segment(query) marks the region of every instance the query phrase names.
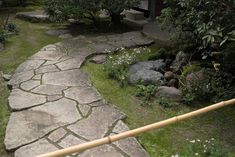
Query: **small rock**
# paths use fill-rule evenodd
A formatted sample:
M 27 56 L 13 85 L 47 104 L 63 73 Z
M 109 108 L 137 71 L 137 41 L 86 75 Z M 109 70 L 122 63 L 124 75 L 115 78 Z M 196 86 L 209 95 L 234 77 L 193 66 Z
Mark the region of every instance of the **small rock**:
M 185 81 L 187 87 L 190 88 L 191 87 L 193 82 L 197 81 L 201 81 L 205 79 L 204 72 L 205 71 L 201 70 L 199 71 L 193 72 L 189 74 L 186 76 L 186 81 L 185 79 L 186 83 Z
M 181 95 L 181 91 L 178 89 L 177 89 L 174 87 L 160 86 L 157 91 L 156 96 L 159 97 L 163 97 L 171 101 L 181 101 L 182 97 Z
M 2 43 L 0 43 L 0 52 L 4 50 L 4 44 Z
M 175 79 L 171 79 L 167 84 L 167 86 L 172 87 L 173 87 L 177 88 L 178 86 L 178 81 Z
M 166 80 L 170 80 L 174 78 L 174 73 L 172 71 L 169 71 L 165 72 L 164 76 Z
M 2 74 L 2 76 L 5 81 L 9 81 L 11 79 L 12 75 L 8 74 Z
M 96 64 L 102 64 L 106 62 L 107 58 L 107 56 L 105 55 L 98 55 L 96 56 L 95 56 L 89 61 Z
M 71 34 L 67 33 L 68 34 L 63 34 L 59 36 L 59 38 L 64 39 L 72 38 L 73 36 Z

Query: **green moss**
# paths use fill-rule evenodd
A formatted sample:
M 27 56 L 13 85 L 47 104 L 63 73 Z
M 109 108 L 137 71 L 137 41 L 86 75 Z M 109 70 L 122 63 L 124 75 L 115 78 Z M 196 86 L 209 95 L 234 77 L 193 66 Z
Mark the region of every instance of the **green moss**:
M 198 138 L 203 139 L 208 139 L 213 137 L 219 140 L 223 143 L 226 148 L 231 149 L 231 153 L 235 153 L 232 149 L 235 142 L 230 140 L 234 135 L 233 131 L 235 128 L 235 123 L 234 119 L 235 111 L 231 108 L 228 107 L 218 111 L 210 113 L 204 116 L 199 117 L 166 127 L 155 131 L 144 133 L 137 137 L 140 142 L 146 150 L 147 150 L 151 157 L 168 157 L 174 154 L 183 154 L 187 151 L 187 147 L 188 141 L 185 139 L 194 139 Z M 136 88 L 131 86 L 127 86 L 122 88 L 120 87 L 118 82 L 112 80 L 107 77 L 103 69 L 103 65 L 99 65 L 90 63 L 86 63 L 82 69 L 90 74 L 91 79 L 97 89 L 108 102 L 115 105 L 123 112 L 127 115 L 127 119 L 125 121 L 131 129 L 132 129 L 149 124 L 178 115 L 188 112 L 195 109 L 183 105 L 173 106 L 172 108 L 168 108 L 164 109 L 157 102 L 152 102 L 152 106 L 146 106 L 144 107 L 140 105 L 141 102 L 135 98 Z M 225 127 L 231 129 L 226 129 L 226 133 L 223 133 Z M 217 125 L 222 126 L 218 128 Z M 232 118 L 229 121 L 229 117 Z M 223 134 L 223 137 L 220 135 Z M 227 119 L 227 123 L 225 122 Z

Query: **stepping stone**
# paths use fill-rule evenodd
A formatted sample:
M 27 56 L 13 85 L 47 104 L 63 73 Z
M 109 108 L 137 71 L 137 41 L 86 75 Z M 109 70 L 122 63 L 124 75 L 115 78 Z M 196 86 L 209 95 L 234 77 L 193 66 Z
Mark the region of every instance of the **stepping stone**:
M 16 17 L 21 19 L 33 22 L 46 22 L 50 21 L 49 18 L 50 17 L 43 12 L 44 11 L 39 10 L 38 11 L 28 12 L 20 12 L 16 14 Z
M 91 107 L 87 105 L 79 105 L 81 104 L 78 105 L 80 112 L 81 110 L 81 112 L 83 116 L 87 116 L 91 109 Z
M 41 95 L 33 94 L 34 93 L 25 92 L 19 89 L 13 89 L 13 90 L 10 95 L 8 99 L 9 101 L 9 105 L 11 109 L 11 110 L 16 111 L 16 110 L 20 110 L 35 106 L 42 104 L 46 102 L 46 97 Z
M 23 63 L 16 69 L 15 73 L 19 73 L 32 70 L 39 68 L 45 61 L 43 60 L 27 60 L 27 61 Z
M 61 71 L 54 65 L 50 65 L 41 67 L 40 68 L 35 70 L 36 75 L 37 74 L 40 74 L 52 72 L 56 72 Z
M 58 150 L 58 148 L 50 143 L 45 139 L 40 139 L 40 140 L 34 143 L 30 144 L 26 146 L 24 146 L 15 151 L 15 157 L 34 157 L 38 155 L 40 155 L 51 152 Z
M 77 110 L 76 104 L 74 101 L 63 98 L 55 102 L 51 102 L 47 103 L 42 106 L 32 108 L 24 111 L 16 112 L 11 113 L 11 115 L 7 126 L 5 140 L 5 145 L 7 150 L 15 149 L 41 138 L 53 130 L 59 127 L 74 123 L 82 117 Z
M 52 96 L 47 96 L 47 101 L 50 102 L 58 100 L 62 98 L 64 96 L 62 95 L 50 95 Z
M 62 95 L 62 91 L 68 87 L 55 85 L 51 85 L 45 84 L 47 85 L 41 85 L 31 91 L 31 92 L 41 94 L 50 95 L 48 96 L 57 95 Z
M 73 70 L 63 71 L 58 72 L 48 73 L 44 74 L 42 78 L 42 84 L 46 84 L 57 85 L 70 87 L 68 86 L 77 86 L 84 87 L 91 86 L 91 82 L 89 78 L 88 74 L 85 73 L 78 69 Z
M 71 57 L 76 58 L 78 58 L 85 57 L 85 58 L 91 55 L 96 53 L 96 51 L 88 47 L 78 47 L 76 50 L 70 51 L 68 55 Z
M 56 143 L 64 137 L 67 133 L 67 131 L 65 129 L 61 128 L 58 129 L 51 133 L 48 137 L 48 139 L 52 140 L 51 141 Z
M 106 62 L 107 60 L 107 55 L 99 55 L 92 57 L 93 58 L 89 61 L 96 64 L 102 64 Z
M 147 153 L 138 142 L 135 138 L 131 137 L 129 138 L 114 142 L 113 144 L 114 144 L 129 156 L 132 157 L 149 157 L 149 155 Z M 116 134 L 124 132 L 129 130 L 128 126 L 127 125 L 122 122 L 124 121 L 118 121 L 118 122 L 115 126 L 112 132 L 116 133 Z
M 55 29 L 49 30 L 45 33 L 48 35 L 55 36 L 58 36 L 69 33 L 69 30 L 66 28 L 58 28 L 60 29 Z
M 68 127 L 69 131 L 70 130 L 79 136 L 83 137 L 89 140 L 93 140 L 104 137 L 108 132 L 110 127 L 117 121 L 122 119 L 125 118 L 125 115 L 112 106 L 108 105 L 107 105 L 99 107 L 95 108 L 94 107 L 92 112 L 87 118 L 77 122 L 76 123 L 69 126 Z
M 84 143 L 85 141 L 78 138 L 73 135 L 71 135 L 71 134 L 67 136 L 58 143 L 58 145 L 62 147 L 62 148 L 66 148 L 77 145 Z
M 77 157 L 124 157 L 123 155 L 111 146 L 109 145 L 106 145 L 102 146 L 88 150 L 86 151 Z
M 38 74 L 36 75 L 31 79 L 37 80 L 41 80 L 42 76 L 42 74 Z
M 64 91 L 66 97 L 75 100 L 80 104 L 89 104 L 91 103 L 102 99 L 101 95 L 99 94 L 97 90 L 91 87 L 73 87 Z
M 40 80 L 31 80 L 21 83 L 20 87 L 24 90 L 28 91 L 40 85 Z
M 110 44 L 104 43 L 94 43 L 90 45 L 90 49 L 91 47 L 94 51 L 95 50 L 96 53 L 109 53 L 113 52 L 117 50 L 117 47 Z
M 8 83 L 8 85 L 12 86 L 17 85 L 23 82 L 30 80 L 34 75 L 34 71 L 32 70 L 29 71 L 17 73 L 14 74 L 11 79 Z
M 79 57 L 78 57 L 70 59 L 67 60 L 56 64 L 61 70 L 67 70 L 76 69 L 80 68 L 84 61 L 85 61 L 86 57 L 82 56 L 81 56 Z

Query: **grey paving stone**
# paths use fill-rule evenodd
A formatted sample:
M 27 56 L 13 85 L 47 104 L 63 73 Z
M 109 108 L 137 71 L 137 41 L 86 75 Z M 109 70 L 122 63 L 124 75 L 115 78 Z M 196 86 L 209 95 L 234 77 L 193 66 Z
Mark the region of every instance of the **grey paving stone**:
M 70 88 L 64 91 L 66 97 L 69 98 L 76 100 L 79 104 L 89 104 L 96 101 L 101 100 L 102 98 L 101 96 L 95 88 L 89 87 L 74 87 Z
M 31 79 L 37 80 L 41 80 L 42 76 L 42 74 L 38 74 L 36 75 Z
M 67 131 L 64 129 L 62 128 L 60 128 L 56 130 L 51 133 L 48 137 L 50 140 L 56 143 L 61 139 L 67 134 Z
M 42 85 L 41 85 L 32 90 L 31 92 L 40 94 L 51 95 L 62 95 L 62 91 L 68 87 L 63 86 L 53 85 L 44 84 Z
M 76 57 L 74 58 L 78 57 L 78 58 L 82 56 L 86 57 L 91 55 L 95 53 L 96 53 L 96 51 L 88 47 L 81 47 L 77 48 L 75 50 L 71 51 L 70 51 L 68 55 L 71 57 Z
M 90 45 L 90 49 L 91 48 L 97 52 L 95 53 L 110 53 L 116 51 L 117 47 L 107 43 L 94 43 Z
M 105 146 L 102 146 L 88 150 L 86 151 L 77 157 L 124 157 L 121 153 L 114 149 L 112 146 L 108 145 L 103 145 Z
M 28 145 L 22 147 L 17 150 L 16 149 L 15 156 L 16 157 L 34 157 L 38 155 L 43 155 L 41 154 L 52 152 L 58 150 L 58 148 L 50 143 L 45 139 L 42 139 L 38 141 Z
M 120 112 L 115 108 L 113 106 L 105 105 L 106 106 L 96 107 L 98 108 L 93 108 L 92 114 L 87 117 L 89 118 L 83 119 L 81 120 L 72 125 L 68 126 L 68 128 L 76 134 L 90 140 L 92 140 L 104 137 L 107 132 L 108 132 L 110 127 L 117 121 L 122 119 L 126 116 L 124 114 Z
M 44 60 L 28 60 L 26 61 L 19 66 L 16 70 L 15 73 L 20 73 L 26 71 L 33 70 L 38 68 L 46 61 Z
M 54 65 L 48 65 L 46 66 L 40 67 L 40 68 L 35 70 L 36 75 L 37 74 L 41 74 L 50 72 L 54 72 L 61 71 Z
M 40 51 L 31 57 L 31 59 L 41 59 L 55 61 L 59 60 L 62 56 L 67 55 L 65 54 L 60 51 L 54 50 L 56 51 L 49 50 L 51 51 L 47 50 L 42 50 Z
M 47 101 L 50 102 L 58 100 L 62 98 L 64 96 L 60 95 L 50 95 L 52 96 L 47 96 Z
M 119 120 L 113 129 L 112 132 L 115 133 L 121 133 L 129 130 L 129 128 L 124 122 L 120 120 L 120 122 Z
M 83 105 L 82 103 L 82 105 L 80 104 L 78 105 L 80 112 L 81 110 L 81 112 L 83 116 L 87 116 L 91 108 L 91 107 L 87 105 Z
M 71 124 L 75 122 L 81 118 L 81 116 L 77 110 L 75 102 L 64 98 L 55 102 L 51 102 L 47 103 L 42 106 L 36 107 L 23 111 L 11 113 L 11 115 L 7 126 L 5 139 L 4 143 L 7 150 L 11 150 L 27 144 L 32 142 L 44 136 L 53 130 L 59 127 L 66 125 Z
M 90 61 L 91 62 L 97 64 L 101 64 L 105 63 L 107 59 L 107 55 L 98 55 L 93 57 L 92 57 Z
M 70 59 L 67 60 L 56 64 L 61 70 L 68 70 L 73 69 L 80 68 L 84 61 L 85 61 L 86 57 L 82 56 L 81 56 L 79 57 L 78 57 Z
M 28 91 L 40 85 L 40 81 L 38 80 L 28 80 L 30 81 L 23 82 L 20 86 L 22 89 Z
M 13 86 L 29 80 L 34 76 L 34 71 L 32 70 L 29 71 L 17 73 L 14 74 L 11 79 L 8 83 L 8 85 Z
M 85 141 L 78 138 L 73 135 L 71 135 L 71 134 L 67 136 L 58 143 L 58 145 L 62 147 L 63 148 L 65 148 L 81 144 L 85 142 Z
M 42 84 L 60 85 L 63 86 L 90 86 L 91 84 L 91 82 L 87 74 L 78 69 L 74 69 L 76 70 L 71 70 L 58 72 L 48 73 L 44 74 L 42 78 Z
M 41 95 L 37 95 L 32 93 L 26 92 L 19 89 L 13 89 L 8 99 L 9 101 L 9 105 L 12 111 L 13 110 L 20 110 L 24 109 L 38 105 L 42 104 L 46 102 L 46 97 Z

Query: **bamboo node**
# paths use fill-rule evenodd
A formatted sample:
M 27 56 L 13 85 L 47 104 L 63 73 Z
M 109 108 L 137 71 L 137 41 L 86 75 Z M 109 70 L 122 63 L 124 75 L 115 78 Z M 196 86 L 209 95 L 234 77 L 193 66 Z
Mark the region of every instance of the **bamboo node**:
M 112 140 L 110 136 L 106 137 L 108 138 L 108 144 L 111 144 L 112 142 Z

